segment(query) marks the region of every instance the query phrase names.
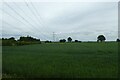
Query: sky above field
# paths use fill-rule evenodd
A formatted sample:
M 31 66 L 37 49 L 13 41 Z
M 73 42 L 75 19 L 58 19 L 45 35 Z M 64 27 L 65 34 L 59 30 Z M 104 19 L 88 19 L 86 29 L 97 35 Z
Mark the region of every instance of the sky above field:
M 0 21 L 2 21 L 2 28 L 1 27 L 0 30 L 2 29 L 2 33 L 2 37 L 15 37 L 16 39 L 20 37 L 21 36 L 25 36 L 29 35 L 36 38 L 40 38 L 42 40 L 53 40 L 53 31 L 54 33 L 54 37 L 57 42 L 60 39 L 67 39 L 68 37 L 72 37 L 73 40 L 78 39 L 76 40 L 89 41 L 95 41 L 98 35 L 105 35 L 106 39 L 109 40 L 116 40 L 118 37 L 118 3 L 116 2 L 61 2 L 46 2 L 31 2 L 27 0 L 23 0 L 22 2 L 4 2 L 2 6 L 0 8 L 1 14 L 2 12 L 2 17 L 0 17 Z

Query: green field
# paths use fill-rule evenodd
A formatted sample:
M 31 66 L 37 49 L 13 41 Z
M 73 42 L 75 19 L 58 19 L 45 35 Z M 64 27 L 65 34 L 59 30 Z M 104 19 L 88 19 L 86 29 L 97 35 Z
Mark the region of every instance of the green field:
M 2 52 L 3 64 L 2 71 L 3 69 L 3 77 L 16 77 L 43 78 L 86 78 L 115 78 L 117 77 L 118 69 L 118 43 L 114 42 L 108 42 L 106 43 L 55 43 L 37 44 L 33 45 L 15 46 L 3 46 Z

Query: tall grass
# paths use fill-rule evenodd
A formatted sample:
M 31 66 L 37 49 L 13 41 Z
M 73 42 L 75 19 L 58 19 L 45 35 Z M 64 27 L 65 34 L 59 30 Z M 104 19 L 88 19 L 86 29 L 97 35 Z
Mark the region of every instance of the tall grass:
M 3 46 L 3 70 L 3 77 L 10 76 L 20 77 L 42 78 L 66 78 L 115 78 L 117 77 L 118 65 L 118 52 L 117 47 L 118 47 L 117 43 L 50 43 L 46 44 L 37 44 L 33 45 L 17 46 Z

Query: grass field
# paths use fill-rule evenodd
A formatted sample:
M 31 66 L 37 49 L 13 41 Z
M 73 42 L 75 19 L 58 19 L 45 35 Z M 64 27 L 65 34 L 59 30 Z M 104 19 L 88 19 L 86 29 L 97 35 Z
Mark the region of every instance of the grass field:
M 118 67 L 118 44 L 115 42 L 111 43 L 51 43 L 30 45 L 18 46 L 3 46 L 2 54 L 3 62 L 3 77 L 20 77 L 39 78 L 82 78 L 115 78 L 117 77 Z
M 1 40 L 0 41 L 0 80 L 2 77 L 2 51 Z

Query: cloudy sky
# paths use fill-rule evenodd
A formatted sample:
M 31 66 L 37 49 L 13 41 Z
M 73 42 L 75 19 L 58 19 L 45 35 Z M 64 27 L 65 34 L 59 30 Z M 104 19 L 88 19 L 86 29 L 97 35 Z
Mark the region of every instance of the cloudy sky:
M 73 38 L 74 41 L 76 39 L 84 41 L 96 40 L 96 37 L 99 35 L 104 34 L 108 41 L 109 40 L 116 40 L 118 36 L 118 3 L 116 2 L 36 2 L 24 0 L 25 1 L 19 2 L 4 2 L 2 6 L 0 7 L 0 11 L 2 11 L 2 17 L 0 17 L 0 19 L 2 22 L 2 28 L 1 27 L 2 31 L 2 37 L 15 37 L 16 39 L 20 37 L 20 36 L 24 36 L 29 35 L 36 38 L 40 38 L 42 40 L 53 40 L 53 33 L 54 31 L 55 40 L 57 41 L 60 39 L 65 39 L 69 37 L 69 36 Z

